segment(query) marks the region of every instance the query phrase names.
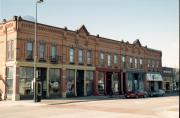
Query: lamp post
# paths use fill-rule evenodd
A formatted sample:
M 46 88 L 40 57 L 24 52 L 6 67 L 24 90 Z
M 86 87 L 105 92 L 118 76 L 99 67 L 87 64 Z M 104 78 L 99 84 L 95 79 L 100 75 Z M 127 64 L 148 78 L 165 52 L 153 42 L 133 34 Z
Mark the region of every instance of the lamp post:
M 33 82 L 34 88 L 33 86 L 34 90 L 33 89 L 34 93 L 34 102 L 38 102 L 37 99 L 37 88 L 36 83 L 37 85 L 36 78 L 36 64 L 37 52 L 36 51 L 37 47 L 37 43 L 36 45 L 37 41 L 37 7 L 38 3 L 42 3 L 43 1 L 44 0 L 40 0 L 36 1 L 36 12 L 35 16 L 36 14 L 35 23 L 35 41 L 34 45 L 35 43 L 34 48 L 34 75 Z

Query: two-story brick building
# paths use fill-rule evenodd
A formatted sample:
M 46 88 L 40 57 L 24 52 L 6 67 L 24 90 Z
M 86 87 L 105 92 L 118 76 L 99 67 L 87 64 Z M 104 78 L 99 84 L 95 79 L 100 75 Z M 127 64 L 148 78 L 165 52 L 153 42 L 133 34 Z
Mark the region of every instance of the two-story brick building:
M 128 42 L 114 40 L 90 34 L 84 25 L 83 25 L 76 31 L 69 30 L 67 27 L 61 28 L 38 23 L 37 26 L 37 58 L 36 65 L 38 72 L 38 77 L 42 85 L 41 90 L 43 98 L 60 97 L 86 96 L 93 95 L 109 95 L 113 93 L 118 95 L 126 93 L 129 90 L 134 90 L 141 89 L 149 91 L 157 84 L 158 88 L 162 88 L 162 80 L 159 73 L 161 66 L 161 62 L 162 52 L 157 50 L 151 49 L 146 46 L 142 46 L 139 40 L 135 40 L 132 44 Z M 0 25 L 0 47 L 1 51 L 0 58 L 0 90 L 1 90 L 3 99 L 8 98 L 15 100 L 33 97 L 32 82 L 33 78 L 34 38 L 34 22 L 25 20 L 20 17 L 14 16 L 13 19 L 6 21 L 5 19 Z M 157 79 L 152 79 L 152 75 L 157 77 Z

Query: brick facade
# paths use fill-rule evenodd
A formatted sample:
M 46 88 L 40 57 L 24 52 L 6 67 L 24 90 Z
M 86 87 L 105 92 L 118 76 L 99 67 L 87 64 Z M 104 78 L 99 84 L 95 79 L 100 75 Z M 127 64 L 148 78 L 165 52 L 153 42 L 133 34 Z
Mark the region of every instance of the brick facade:
M 84 74 L 82 76 L 84 79 L 84 95 L 86 95 L 86 71 L 93 71 L 93 95 L 99 95 L 98 88 L 98 83 L 99 73 L 101 72 L 105 73 L 104 82 L 110 81 L 105 79 L 107 77 L 106 73 L 110 74 L 109 77 L 113 85 L 112 79 L 115 73 L 117 73 L 118 81 L 118 88 L 119 94 L 124 94 L 128 89 L 128 72 L 138 73 L 157 72 L 161 71 L 162 61 L 161 62 L 162 52 L 157 50 L 151 49 L 146 46 L 142 46 L 138 39 L 132 43 L 127 42 L 114 40 L 98 36 L 100 35 L 94 36 L 89 33 L 84 25 L 79 28 L 78 30 L 74 31 L 67 29 L 67 27 L 63 28 L 56 27 L 38 23 L 37 26 L 37 62 L 36 66 L 39 68 L 45 68 L 49 77 L 49 69 L 60 69 L 60 97 L 66 97 L 67 78 L 67 74 L 66 74 L 68 70 L 75 70 L 75 75 L 77 74 L 76 71 L 83 70 Z M 0 25 L 0 47 L 1 51 L 0 62 L 0 75 L 2 79 L 0 81 L 0 89 L 5 97 L 7 93 L 6 86 L 6 67 L 11 66 L 15 69 L 13 79 L 13 95 L 12 99 L 19 99 L 21 95 L 19 93 L 19 82 L 20 67 L 33 67 L 33 58 L 29 60 L 27 57 L 27 43 L 32 41 L 33 45 L 33 50 L 34 48 L 34 22 L 24 20 L 20 17 L 15 16 L 12 20 L 2 22 Z M 7 60 L 7 43 L 10 39 L 14 41 L 13 52 L 14 56 L 12 60 Z M 40 54 L 39 49 L 42 42 L 45 46 L 45 56 L 43 61 L 40 60 Z M 52 63 L 51 54 L 51 49 L 52 45 L 56 47 L 56 58 Z M 73 48 L 75 53 L 74 59 L 74 63 L 70 63 L 70 48 Z M 87 64 L 87 53 L 89 49 L 91 52 L 91 65 Z M 79 51 L 81 48 L 83 52 L 82 54 L 83 62 L 79 65 Z M 101 58 L 101 53 L 105 54 L 104 55 L 104 62 L 103 66 L 100 62 Z M 46 89 L 47 93 L 47 97 L 50 97 L 48 90 L 50 89 L 48 84 Z M 125 58 L 125 66 L 122 62 L 122 59 L 123 55 Z M 106 89 L 110 89 L 106 87 L 109 86 L 112 88 L 112 85 L 104 84 Z M 117 55 L 117 63 L 114 63 L 115 57 L 114 55 Z M 130 58 L 132 58 L 132 64 L 130 64 Z M 75 81 L 78 81 L 78 77 L 75 77 Z M 110 58 L 109 62 L 110 64 L 108 66 L 108 58 Z M 75 83 L 76 88 L 79 83 Z M 104 91 L 105 96 L 108 91 Z M 52 78 L 47 77 L 46 80 L 50 79 Z M 142 64 L 140 64 L 140 60 L 142 60 Z M 76 95 L 77 90 L 74 90 Z M 144 86 L 146 83 L 144 80 Z M 79 71 L 80 75 L 82 73 Z M 137 60 L 137 63 L 134 61 Z

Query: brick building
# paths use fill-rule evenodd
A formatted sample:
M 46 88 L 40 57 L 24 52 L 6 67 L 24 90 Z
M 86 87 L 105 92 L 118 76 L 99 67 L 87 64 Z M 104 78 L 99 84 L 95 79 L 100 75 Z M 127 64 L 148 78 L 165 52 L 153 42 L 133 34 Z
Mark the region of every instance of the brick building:
M 163 89 L 167 91 L 167 92 L 171 92 L 174 91 L 179 90 L 179 79 L 178 75 L 179 77 L 179 72 L 177 68 L 166 67 L 162 67 L 162 71 L 161 74 L 163 78 Z
M 110 95 L 111 93 L 119 95 L 125 93 L 129 90 L 133 90 L 142 89 L 148 91 L 155 88 L 162 88 L 162 78 L 159 72 L 161 69 L 161 62 L 162 52 L 157 50 L 151 49 L 146 46 L 142 46 L 139 40 L 135 40 L 132 44 L 128 42 L 114 40 L 102 37 L 91 35 L 87 30 L 85 26 L 81 26 L 78 30 L 74 31 L 67 29 L 67 27 L 63 28 L 56 27 L 38 23 L 37 26 L 37 61 L 36 65 L 38 72 L 38 78 L 42 84 L 41 90 L 43 98 L 60 97 L 86 96 L 95 95 Z M 33 98 L 32 83 L 33 78 L 34 32 L 34 22 L 25 20 L 20 17 L 14 16 L 13 19 L 6 21 L 5 19 L 0 25 L 0 47 L 1 51 L 0 58 L 0 90 L 1 90 L 3 99 L 8 98 L 15 100 L 29 98 Z

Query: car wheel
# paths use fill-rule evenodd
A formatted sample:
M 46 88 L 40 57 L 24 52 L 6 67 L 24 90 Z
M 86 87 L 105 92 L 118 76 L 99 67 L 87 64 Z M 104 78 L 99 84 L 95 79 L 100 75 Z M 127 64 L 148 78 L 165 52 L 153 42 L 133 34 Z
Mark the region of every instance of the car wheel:
M 138 98 L 138 96 L 137 94 L 135 98 Z
M 142 96 L 145 98 L 148 96 L 146 95 Z

